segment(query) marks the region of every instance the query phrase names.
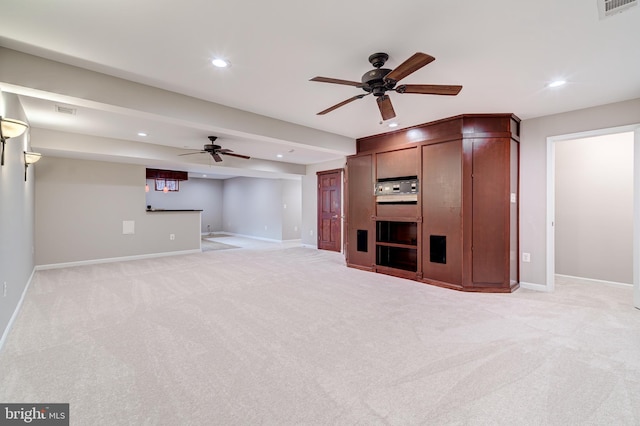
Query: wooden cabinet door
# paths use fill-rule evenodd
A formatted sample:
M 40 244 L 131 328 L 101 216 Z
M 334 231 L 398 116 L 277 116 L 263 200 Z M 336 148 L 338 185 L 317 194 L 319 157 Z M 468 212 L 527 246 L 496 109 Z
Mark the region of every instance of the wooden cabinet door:
M 379 153 L 376 156 L 376 167 L 377 179 L 394 178 L 412 176 L 418 176 L 418 159 L 419 154 L 417 146 L 412 148 L 408 148 Z
M 509 199 L 509 184 L 510 178 L 509 159 L 509 139 L 494 138 L 474 139 L 472 143 L 472 215 L 473 219 L 472 230 L 472 287 L 509 287 L 510 206 Z
M 422 197 L 423 215 L 422 234 L 423 278 L 460 286 L 462 285 L 462 140 L 422 146 L 422 178 L 420 192 Z M 437 250 L 443 252 L 439 255 L 432 252 Z
M 372 270 L 375 262 L 375 223 L 372 218 L 374 214 L 374 185 L 372 155 L 361 156 L 348 158 L 346 174 L 347 178 L 347 210 L 346 225 L 347 231 L 346 260 L 348 265 Z

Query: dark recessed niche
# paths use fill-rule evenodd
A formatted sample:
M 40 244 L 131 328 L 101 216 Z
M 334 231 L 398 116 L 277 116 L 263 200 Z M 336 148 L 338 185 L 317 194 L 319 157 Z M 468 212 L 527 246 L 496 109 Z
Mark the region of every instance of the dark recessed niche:
M 380 242 L 413 245 L 417 245 L 417 223 L 414 222 L 377 221 L 377 234 L 376 241 Z
M 362 252 L 368 252 L 368 231 L 366 230 L 357 230 L 357 251 Z
M 382 246 L 378 245 L 376 249 L 376 262 L 378 265 L 415 272 L 417 271 L 417 250 L 418 249 L 386 246 Z
M 446 264 L 446 236 L 430 235 L 430 262 L 437 263 Z

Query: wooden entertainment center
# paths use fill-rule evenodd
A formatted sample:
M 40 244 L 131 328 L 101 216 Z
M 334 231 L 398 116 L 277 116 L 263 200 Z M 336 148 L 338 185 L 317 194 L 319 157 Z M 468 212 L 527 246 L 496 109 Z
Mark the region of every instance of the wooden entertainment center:
M 453 117 L 393 132 L 357 139 L 357 154 L 347 157 L 346 180 L 346 263 L 351 267 L 393 275 L 439 286 L 465 291 L 490 292 L 511 292 L 519 287 L 518 254 L 518 179 L 520 119 L 512 114 L 467 114 Z

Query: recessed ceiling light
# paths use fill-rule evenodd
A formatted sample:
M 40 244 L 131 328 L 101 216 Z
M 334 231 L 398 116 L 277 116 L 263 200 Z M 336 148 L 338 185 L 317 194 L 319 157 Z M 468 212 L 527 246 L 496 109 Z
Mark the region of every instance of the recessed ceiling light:
M 284 155 L 280 154 L 275 155 L 278 157 L 276 158 L 283 158 L 283 156 Z
M 563 80 L 559 79 L 561 80 L 556 80 L 549 83 L 547 87 L 552 88 L 554 88 L 562 86 L 566 84 L 566 80 Z
M 230 62 L 224 59 L 220 58 L 215 58 L 212 60 L 212 64 L 217 67 L 220 68 L 225 68 L 230 66 Z
M 394 122 L 390 123 L 388 125 L 389 128 L 393 128 L 398 127 L 399 124 Z
M 138 132 L 137 135 L 143 137 L 149 136 L 148 135 L 148 134 L 144 132 Z
M 203 174 L 202 177 L 205 178 L 208 176 L 205 174 Z

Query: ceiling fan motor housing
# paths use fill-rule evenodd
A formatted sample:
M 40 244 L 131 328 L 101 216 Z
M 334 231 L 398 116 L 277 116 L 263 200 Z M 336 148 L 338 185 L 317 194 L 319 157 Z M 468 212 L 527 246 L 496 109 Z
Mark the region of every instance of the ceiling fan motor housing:
M 209 152 L 213 152 L 221 149 L 221 147 L 220 145 L 210 144 L 205 144 L 204 147 L 204 151 Z
M 385 91 L 393 89 L 395 85 L 395 81 L 386 81 L 384 77 L 393 70 L 384 68 L 377 68 L 367 72 L 362 76 L 361 80 L 363 84 L 362 88 L 368 92 L 372 92 L 376 96 L 380 96 L 384 95 Z

